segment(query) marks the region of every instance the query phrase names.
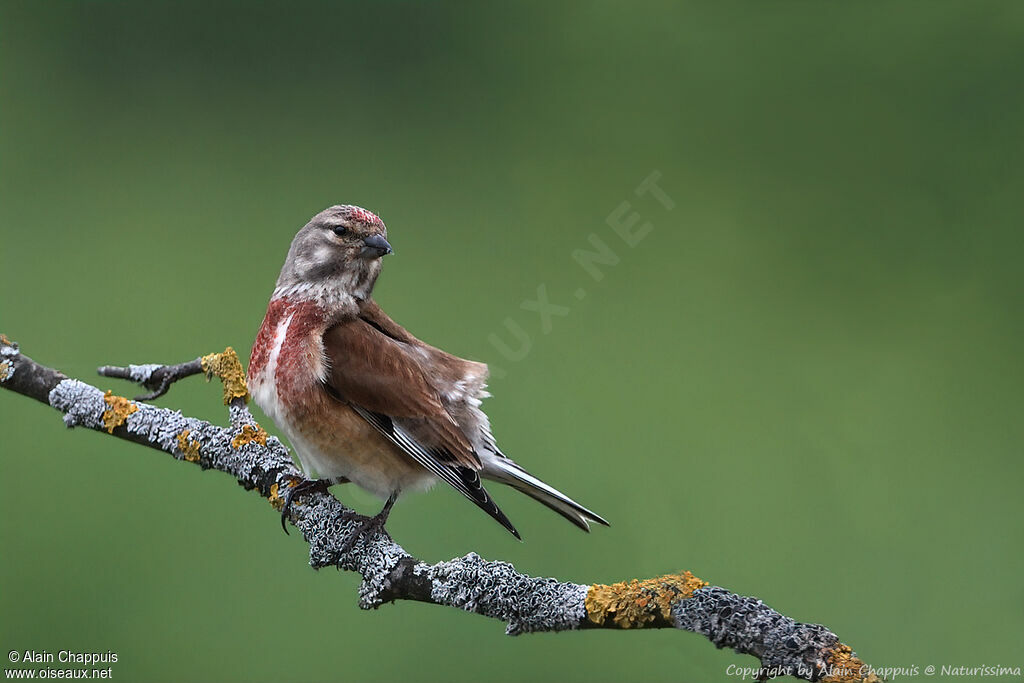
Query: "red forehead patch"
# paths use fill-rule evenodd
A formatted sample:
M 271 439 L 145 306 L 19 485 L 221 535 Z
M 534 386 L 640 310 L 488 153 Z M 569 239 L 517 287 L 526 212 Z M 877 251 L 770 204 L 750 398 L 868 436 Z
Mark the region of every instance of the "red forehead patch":
M 355 206 L 344 206 L 346 216 L 348 219 L 367 225 L 384 228 L 383 222 L 377 215 L 363 208 Z

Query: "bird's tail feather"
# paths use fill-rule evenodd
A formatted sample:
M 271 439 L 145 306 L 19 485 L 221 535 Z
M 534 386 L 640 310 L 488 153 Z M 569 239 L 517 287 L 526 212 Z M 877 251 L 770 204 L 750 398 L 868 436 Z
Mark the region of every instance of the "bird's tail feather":
M 607 521 L 595 513 L 576 502 L 564 494 L 530 474 L 513 461 L 502 456 L 485 459 L 481 475 L 486 478 L 508 485 L 533 498 L 561 515 L 585 531 L 590 531 L 589 522 L 610 526 Z

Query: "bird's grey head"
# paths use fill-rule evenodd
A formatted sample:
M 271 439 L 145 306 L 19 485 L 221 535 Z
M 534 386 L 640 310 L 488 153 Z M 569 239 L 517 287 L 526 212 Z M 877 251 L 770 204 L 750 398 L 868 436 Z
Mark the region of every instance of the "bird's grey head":
M 380 218 L 371 212 L 356 206 L 346 205 L 335 205 L 317 214 L 296 234 L 277 282 L 276 294 L 306 296 L 328 302 L 334 300 L 341 302 L 353 300 L 357 304 L 369 298 L 381 268 L 381 257 L 393 252 L 387 240 L 386 227 Z

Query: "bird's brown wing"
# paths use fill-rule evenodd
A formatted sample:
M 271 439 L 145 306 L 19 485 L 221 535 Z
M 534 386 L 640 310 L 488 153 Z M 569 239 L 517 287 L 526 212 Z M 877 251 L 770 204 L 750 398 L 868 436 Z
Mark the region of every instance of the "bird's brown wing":
M 479 471 L 481 464 L 471 445 L 452 416 L 448 412 L 415 350 L 360 318 L 353 318 L 333 326 L 324 334 L 324 346 L 329 365 L 328 385 L 342 400 L 371 412 L 385 416 L 400 423 L 413 439 L 444 463 Z
M 393 320 L 371 299 L 364 304 L 360 312 L 360 318 L 383 334 L 410 347 L 414 347 L 429 359 L 431 373 L 443 386 L 469 382 L 479 385 L 479 390 L 482 392 L 488 373 L 486 364 L 460 358 L 423 342 L 414 336 Z

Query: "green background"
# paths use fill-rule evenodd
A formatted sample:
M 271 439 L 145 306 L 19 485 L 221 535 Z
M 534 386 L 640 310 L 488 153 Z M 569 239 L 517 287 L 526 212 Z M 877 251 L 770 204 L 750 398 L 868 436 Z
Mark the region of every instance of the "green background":
M 760 598 L 795 619 L 825 623 L 875 666 L 1024 664 L 1021 351 L 1024 5 L 1008 2 L 592 4 L 325 6 L 5 2 L 0 9 L 0 328 L 35 359 L 129 396 L 132 386 L 93 375 L 99 363 L 179 362 L 231 344 L 246 356 L 291 237 L 312 214 L 333 203 L 356 203 L 382 215 L 397 253 L 387 258 L 376 296 L 390 314 L 429 343 L 501 367 L 486 406 L 505 452 L 613 522 L 587 536 L 511 489 L 495 492 L 526 541 L 520 544 L 451 490 L 410 497 L 399 505 L 388 528 L 409 551 L 432 562 L 473 551 L 532 573 L 590 584 L 688 569 L 715 584 Z M 506 638 L 499 622 L 423 604 L 398 604 L 368 613 L 356 609 L 357 576 L 309 569 L 302 539 L 282 534 L 272 508 L 225 477 L 95 433 L 65 430 L 54 410 L 2 392 L 0 647 L 116 651 L 118 681 L 721 681 L 727 666 L 753 664 L 692 634 L 670 631 L 545 634 Z M 224 423 L 219 387 L 195 379 L 176 386 L 159 404 Z M 621 259 L 596 284 L 571 257 L 595 234 Z M 626 247 L 605 221 L 623 201 L 654 227 L 636 248 Z M 545 334 L 536 313 L 520 308 L 540 287 L 569 311 Z M 527 331 L 532 345 L 525 359 L 508 362 L 488 339 L 494 333 L 511 345 L 507 317 Z M 670 211 L 633 189 L 654 170 L 676 206 Z M 378 505 L 370 496 L 341 487 L 335 493 L 367 512 Z

